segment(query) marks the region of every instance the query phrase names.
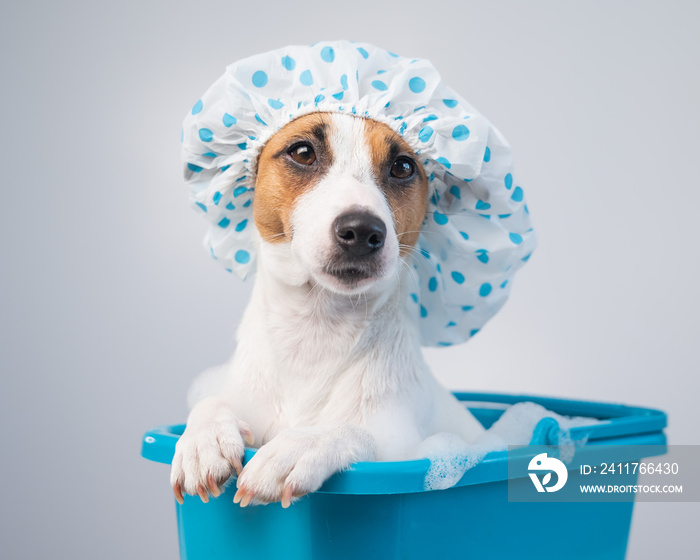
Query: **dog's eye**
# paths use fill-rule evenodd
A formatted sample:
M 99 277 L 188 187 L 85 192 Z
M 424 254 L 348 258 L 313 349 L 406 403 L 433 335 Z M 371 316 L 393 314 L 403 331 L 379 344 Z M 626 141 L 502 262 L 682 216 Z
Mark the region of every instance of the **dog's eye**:
M 414 164 L 409 158 L 405 157 L 399 157 L 392 165 L 390 173 L 391 177 L 400 179 L 404 179 L 408 178 L 413 175 L 415 169 Z
M 316 155 L 311 145 L 307 143 L 303 143 L 293 146 L 288 153 L 297 163 L 304 165 L 312 165 L 316 160 Z

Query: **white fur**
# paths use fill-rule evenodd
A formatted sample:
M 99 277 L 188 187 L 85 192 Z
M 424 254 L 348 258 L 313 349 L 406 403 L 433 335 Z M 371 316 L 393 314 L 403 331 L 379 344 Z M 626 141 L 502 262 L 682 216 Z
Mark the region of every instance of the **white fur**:
M 214 392 L 193 406 L 185 432 L 177 444 L 170 481 L 190 494 L 197 494 L 210 473 L 219 481 L 229 476 L 243 451 L 243 438 L 249 425 L 259 450 L 240 475 L 238 484 L 256 504 L 282 500 L 285 486 L 297 496 L 317 490 L 329 476 L 357 461 L 415 459 L 420 442 L 438 432 L 452 432 L 471 443 L 484 429 L 431 374 L 421 355 L 419 333 L 405 309 L 408 267 L 402 265 L 390 207 L 373 177 L 362 119 L 334 113 L 330 138 L 335 162 L 325 177 L 298 201 L 292 216 L 293 236 L 291 243 L 259 243 L 259 263 L 253 294 L 238 331 L 238 347 L 230 363 L 211 373 L 189 394 L 195 399 Z M 321 270 L 333 247 L 332 223 L 339 214 L 356 207 L 368 209 L 386 223 L 387 233 L 378 278 L 366 280 L 351 291 Z
M 349 291 L 321 269 L 327 261 L 336 241 L 330 234 L 334 220 L 349 209 L 367 210 L 382 220 L 387 227 L 386 240 L 381 252 L 383 277 L 393 281 L 392 275 L 399 255 L 398 241 L 394 230 L 391 210 L 383 194 L 376 185 L 372 173 L 371 161 L 367 146 L 362 140 L 364 136 L 364 123 L 362 119 L 344 115 L 334 115 L 330 142 L 332 146 L 334 161 L 333 167 L 319 184 L 298 201 L 293 214 L 294 235 L 291 244 L 291 253 L 297 257 L 301 267 L 309 272 L 312 279 L 323 287 L 344 293 L 360 293 L 367 285 L 367 280 L 353 290 Z

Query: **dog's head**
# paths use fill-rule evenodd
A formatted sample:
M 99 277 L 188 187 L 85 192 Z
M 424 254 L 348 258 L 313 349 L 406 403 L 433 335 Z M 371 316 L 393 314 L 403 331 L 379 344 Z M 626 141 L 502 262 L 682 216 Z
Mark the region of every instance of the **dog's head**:
M 261 264 L 290 284 L 300 285 L 309 282 L 339 293 L 358 294 L 396 276 L 401 257 L 410 252 L 418 239 L 426 209 L 428 183 L 426 175 L 415 153 L 401 137 L 383 123 L 346 114 L 316 112 L 298 118 L 283 127 L 267 141 L 258 158 L 254 208 L 255 223 L 262 239 Z

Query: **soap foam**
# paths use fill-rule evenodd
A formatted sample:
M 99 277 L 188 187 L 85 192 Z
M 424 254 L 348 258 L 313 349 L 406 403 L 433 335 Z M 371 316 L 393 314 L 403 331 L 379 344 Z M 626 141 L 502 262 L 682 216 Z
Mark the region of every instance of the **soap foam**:
M 561 416 L 540 405 L 530 402 L 521 402 L 508 407 L 497 421 L 469 445 L 457 435 L 444 432 L 433 435 L 422 442 L 418 449 L 419 455 L 430 459 L 431 463 L 425 478 L 425 490 L 446 489 L 452 487 L 461 479 L 465 472 L 480 463 L 489 452 L 508 450 L 508 446 L 524 446 L 529 444 L 532 438 L 534 429 L 538 422 L 544 418 L 552 418 L 558 422 L 560 428 L 558 436 L 559 442 L 560 458 L 568 463 L 573 457 L 576 445 L 581 445 L 586 441 L 574 441 L 570 438 L 569 429 L 599 423 L 595 418 Z

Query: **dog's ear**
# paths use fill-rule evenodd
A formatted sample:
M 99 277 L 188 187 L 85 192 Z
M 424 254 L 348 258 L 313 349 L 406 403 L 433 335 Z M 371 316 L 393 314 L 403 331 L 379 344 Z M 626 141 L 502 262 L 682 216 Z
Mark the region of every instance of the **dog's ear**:
M 426 211 L 428 186 L 427 176 L 418 157 L 408 144 L 386 124 L 374 120 L 366 119 L 365 130 L 375 179 L 384 192 L 392 212 L 395 230 L 400 244 L 400 254 L 403 256 L 412 250 L 418 240 Z
M 270 243 L 278 243 L 290 240 L 291 230 L 291 215 L 298 198 L 318 183 L 332 163 L 332 153 L 328 140 L 329 117 L 322 113 L 312 113 L 298 118 L 286 125 L 271 137 L 262 149 L 257 162 L 256 184 L 253 211 L 254 220 L 262 239 Z

